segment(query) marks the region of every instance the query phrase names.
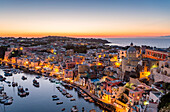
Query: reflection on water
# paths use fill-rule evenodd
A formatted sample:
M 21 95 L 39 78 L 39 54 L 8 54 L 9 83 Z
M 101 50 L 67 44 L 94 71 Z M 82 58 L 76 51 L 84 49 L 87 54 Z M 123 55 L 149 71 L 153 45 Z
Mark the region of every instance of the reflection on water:
M 28 88 L 30 94 L 25 97 L 22 97 L 18 96 L 18 92 L 17 87 L 9 87 L 7 83 L 3 82 L 0 82 L 0 84 L 4 84 L 4 90 L 7 94 L 8 96 L 12 96 L 14 100 L 12 104 L 10 105 L 6 105 L 0 104 L 0 112 L 58 112 L 62 111 L 63 108 L 65 108 L 65 112 L 71 112 L 72 105 L 73 106 L 77 106 L 78 110 L 81 111 L 82 111 L 82 106 L 88 112 L 89 110 L 94 109 L 97 111 L 95 112 L 102 112 L 102 109 L 101 109 L 93 103 L 86 102 L 83 98 L 79 97 L 77 93 L 74 89 L 72 90 L 67 90 L 76 100 L 74 101 L 70 101 L 70 98 L 66 98 L 68 97 L 62 95 L 62 93 L 55 87 L 57 86 L 61 86 L 59 87 L 64 88 L 62 85 L 54 83 L 49 83 L 51 82 L 47 79 L 43 77 L 36 79 L 40 84 L 40 87 L 38 88 L 33 86 L 33 79 L 35 79 L 36 75 L 34 75 L 23 73 L 19 73 L 21 74 L 13 74 L 13 76 L 7 77 L 6 76 L 6 81 L 8 81 L 12 82 L 13 80 L 18 83 L 18 85 L 25 87 L 23 88 Z M 52 99 L 52 95 L 56 95 L 58 96 L 60 100 L 54 101 Z M 26 76 L 27 78 L 27 80 L 21 80 L 22 76 Z M 64 102 L 62 103 L 64 104 L 56 105 L 56 103 L 60 101 Z M 4 76 L 4 74 L 3 70 L 0 69 L 0 74 Z

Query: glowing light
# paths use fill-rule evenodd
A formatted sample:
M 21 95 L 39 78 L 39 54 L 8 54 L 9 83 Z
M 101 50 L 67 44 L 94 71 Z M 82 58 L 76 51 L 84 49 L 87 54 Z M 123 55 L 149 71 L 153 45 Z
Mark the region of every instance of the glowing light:
M 99 55 L 98 58 L 101 58 L 101 55 Z
M 59 69 L 57 68 L 55 68 L 55 72 L 59 72 Z
M 150 103 L 148 101 L 144 101 L 144 105 L 148 105 Z
M 102 63 L 98 62 L 97 66 L 98 65 L 102 65 Z
M 23 47 L 20 47 L 20 50 L 23 50 Z
M 28 64 L 30 62 L 27 61 L 24 63 Z
M 155 68 L 159 67 L 158 66 L 154 64 L 151 68 L 151 69 Z
M 117 62 L 115 63 L 116 67 L 120 67 L 121 63 Z
M 42 68 L 39 66 L 34 67 L 37 69 L 38 69 Z
M 54 53 L 54 50 L 52 48 L 51 53 Z

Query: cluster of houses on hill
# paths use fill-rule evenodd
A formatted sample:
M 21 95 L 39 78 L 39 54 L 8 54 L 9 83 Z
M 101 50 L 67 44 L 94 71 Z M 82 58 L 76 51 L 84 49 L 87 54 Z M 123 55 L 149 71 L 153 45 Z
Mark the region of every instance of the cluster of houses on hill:
M 78 40 L 74 41 L 70 39 L 66 41 L 54 41 L 49 44 L 25 47 L 21 44 L 27 44 L 25 38 L 24 40 L 20 39 L 21 43 L 20 45 L 16 44 L 11 41 L 5 52 L 4 59 L 1 59 L 1 62 L 8 62 L 12 64 L 12 66 L 17 66 L 39 74 L 47 74 L 51 76 L 55 76 L 66 80 L 81 86 L 96 96 L 102 101 L 106 103 L 112 104 L 117 106 L 116 109 L 118 111 L 122 111 L 141 112 L 145 111 L 150 112 L 155 112 L 162 96 L 168 93 L 170 88 L 165 88 L 164 85 L 170 83 L 170 54 L 169 49 L 160 49 L 156 48 L 152 49 L 145 47 L 147 46 L 136 47 L 131 43 L 128 49 L 122 49 L 118 47 L 108 49 L 102 42 L 101 44 L 93 42 L 82 40 Z M 89 49 L 87 49 L 87 53 L 79 53 L 75 52 L 75 49 L 66 49 L 66 45 L 79 46 L 84 46 Z M 45 38 L 40 41 L 47 41 L 48 38 Z M 1 40 L 0 43 L 7 42 Z M 34 42 L 37 40 L 28 40 Z

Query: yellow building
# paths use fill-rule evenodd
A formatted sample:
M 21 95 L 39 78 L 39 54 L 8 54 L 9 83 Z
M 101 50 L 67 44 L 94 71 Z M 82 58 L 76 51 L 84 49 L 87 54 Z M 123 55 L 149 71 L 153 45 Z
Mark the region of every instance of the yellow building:
M 146 66 L 144 66 L 144 71 L 142 72 L 140 72 L 140 79 L 143 78 L 148 78 L 148 77 L 151 73 L 148 71 Z

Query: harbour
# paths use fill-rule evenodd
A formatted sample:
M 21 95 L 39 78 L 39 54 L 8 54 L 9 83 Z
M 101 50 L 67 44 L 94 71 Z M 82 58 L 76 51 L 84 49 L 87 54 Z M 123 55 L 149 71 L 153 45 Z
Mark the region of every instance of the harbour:
M 84 98 L 78 95 L 78 92 L 74 89 L 67 89 L 62 85 L 59 83 L 51 83 L 53 82 L 49 81 L 49 78 L 45 77 L 35 78 L 39 75 L 36 75 L 28 73 L 15 73 L 17 74 L 12 74 L 12 76 L 8 76 L 4 78 L 6 78 L 6 81 L 13 82 L 13 80 L 18 83 L 18 87 L 17 87 L 9 86 L 9 84 L 3 81 L 4 82 L 0 82 L 0 85 L 3 85 L 4 87 L 4 92 L 6 92 L 8 96 L 14 97 L 13 98 L 13 103 L 10 105 L 5 105 L 1 103 L 0 106 L 0 110 L 3 112 L 20 112 L 18 111 L 32 112 L 36 111 L 47 112 L 47 111 L 54 112 L 66 111 L 68 112 L 74 110 L 76 111 L 76 107 L 78 111 L 82 111 L 82 110 L 86 112 L 90 111 L 92 109 L 97 110 L 95 111 L 100 112 L 105 111 L 93 103 L 87 102 L 89 101 L 84 100 Z M 20 86 L 24 88 L 28 88 L 29 94 L 22 97 L 19 95 L 18 94 L 18 88 Z M 69 93 L 67 96 L 65 95 L 56 88 L 57 87 L 59 87 L 65 90 Z M 33 84 L 33 80 L 35 79 L 39 82 L 40 86 L 39 87 L 35 87 Z M 56 96 L 60 99 L 58 100 L 54 100 L 52 99 L 52 95 L 58 95 Z M 0 70 L 0 74 L 3 76 L 4 76 L 4 72 L 1 68 Z M 26 80 L 22 80 L 22 78 L 23 76 L 28 78 Z M 56 104 L 59 103 L 59 105 Z

